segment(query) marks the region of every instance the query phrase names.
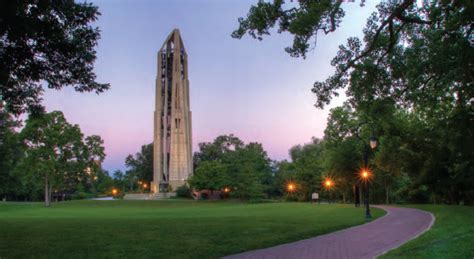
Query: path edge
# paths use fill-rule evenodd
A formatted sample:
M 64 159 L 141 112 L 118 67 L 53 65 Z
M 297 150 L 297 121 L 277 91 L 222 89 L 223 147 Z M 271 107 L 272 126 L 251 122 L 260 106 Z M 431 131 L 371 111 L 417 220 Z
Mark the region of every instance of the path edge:
M 421 211 L 430 215 L 431 216 L 431 220 L 430 223 L 427 228 L 424 229 L 424 230 L 417 234 L 412 237 L 403 243 L 395 245 L 380 253 L 374 256 L 374 258 L 377 258 L 385 254 L 402 246 L 413 240 L 417 239 L 419 237 L 424 234 L 431 229 L 434 224 L 436 220 L 436 218 L 433 213 L 423 210 L 415 208 L 411 208 L 409 209 L 413 209 Z M 384 210 L 387 211 L 387 212 L 386 216 L 387 214 L 388 216 L 388 211 L 383 208 L 377 206 L 373 206 Z M 408 208 L 406 207 L 401 207 L 404 208 Z
M 232 258 L 237 255 L 247 253 L 253 251 L 268 249 L 274 247 L 276 247 L 286 245 L 293 243 L 302 242 L 311 239 L 317 238 L 321 236 L 328 235 L 336 234 L 337 233 L 346 231 L 352 229 L 358 228 L 379 220 L 389 215 L 390 213 L 389 211 L 383 208 L 381 208 L 376 205 L 372 205 L 371 207 L 374 207 L 382 210 L 386 212 L 385 214 L 381 216 L 374 220 L 367 221 L 361 224 L 357 225 L 347 228 L 341 229 L 331 232 L 324 234 L 318 235 L 311 237 L 294 241 L 277 245 L 263 248 L 261 248 L 245 251 L 238 253 L 227 255 L 219 257 L 219 258 L 224 259 L 228 259 Z

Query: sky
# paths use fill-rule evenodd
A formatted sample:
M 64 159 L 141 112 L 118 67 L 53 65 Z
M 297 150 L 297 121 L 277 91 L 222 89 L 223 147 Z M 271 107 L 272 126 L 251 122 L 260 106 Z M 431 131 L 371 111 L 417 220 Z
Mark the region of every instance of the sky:
M 61 91 L 47 90 L 43 100 L 47 111 L 62 110 L 70 123 L 78 124 L 85 135 L 100 135 L 104 140 L 106 156 L 103 167 L 110 172 L 125 169 L 124 161 L 126 156 L 140 151 L 140 146 L 153 142 L 153 118 L 157 52 L 170 32 L 177 27 L 180 31 L 188 57 L 192 117 L 193 151 L 198 151 L 198 142 L 210 142 L 219 135 L 233 134 L 246 142 L 257 142 L 262 143 L 270 158 L 276 160 L 289 159 L 288 151 L 292 146 L 309 142 L 312 137 L 323 137 L 329 109 L 342 104 L 344 97 L 339 97 L 323 110 L 314 107 L 315 97 L 310 91 L 314 82 L 325 80 L 335 70 L 329 63 L 337 52 L 339 45 L 345 43 L 348 37 L 362 36 L 362 30 L 368 17 L 375 9 L 376 1 L 368 0 L 362 9 L 358 3 L 343 3 L 346 15 L 339 29 L 330 35 L 319 34 L 314 50 L 309 52 L 306 59 L 290 57 L 283 49 L 292 44 L 292 35 L 275 33 L 259 41 L 247 36 L 239 40 L 231 38 L 230 34 L 238 27 L 237 19 L 246 15 L 250 6 L 257 1 L 231 0 L 179 0 L 175 1 L 135 0 L 93 1 L 102 14 L 96 23 L 101 31 L 101 38 L 98 43 L 95 70 L 98 82 L 111 84 L 111 89 L 99 95 L 92 93 L 78 93 L 67 87 Z

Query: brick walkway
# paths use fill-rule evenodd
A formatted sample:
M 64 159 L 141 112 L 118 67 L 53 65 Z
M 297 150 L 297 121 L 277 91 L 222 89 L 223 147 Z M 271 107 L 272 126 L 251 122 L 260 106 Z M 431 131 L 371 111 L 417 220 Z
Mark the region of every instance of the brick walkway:
M 415 209 L 386 206 L 375 206 L 387 211 L 386 215 L 370 223 L 296 242 L 258 250 L 250 251 L 230 256 L 225 258 L 238 259 L 261 259 L 279 258 L 283 259 L 298 258 L 329 258 L 333 259 L 340 258 L 373 258 L 401 245 L 402 244 L 418 236 L 429 229 L 434 222 L 434 217 L 431 213 Z

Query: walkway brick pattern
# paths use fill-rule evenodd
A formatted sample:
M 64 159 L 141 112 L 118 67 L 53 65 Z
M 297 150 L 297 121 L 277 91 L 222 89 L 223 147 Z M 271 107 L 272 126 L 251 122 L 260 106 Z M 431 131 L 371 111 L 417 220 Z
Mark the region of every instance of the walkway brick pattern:
M 431 213 L 416 209 L 385 206 L 375 206 L 387 211 L 386 215 L 370 223 L 296 242 L 258 250 L 250 251 L 226 257 L 230 259 L 288 259 L 295 258 L 299 259 L 312 258 L 326 258 L 330 259 L 345 258 L 373 258 L 399 246 L 428 230 L 434 222 L 434 217 Z

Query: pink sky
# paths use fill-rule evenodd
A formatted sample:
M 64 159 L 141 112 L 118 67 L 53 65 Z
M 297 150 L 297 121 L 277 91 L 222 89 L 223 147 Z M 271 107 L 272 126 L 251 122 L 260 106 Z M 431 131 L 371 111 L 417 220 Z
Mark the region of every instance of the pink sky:
M 197 152 L 197 143 L 211 141 L 219 135 L 232 133 L 246 142 L 255 141 L 262 143 L 270 158 L 280 160 L 288 158 L 288 151 L 292 146 L 309 142 L 312 136 L 322 138 L 329 108 L 342 104 L 343 98 L 335 99 L 327 109 L 319 110 L 313 106 L 315 99 L 310 90 L 315 81 L 326 79 L 333 70 L 329 62 L 336 54 L 338 45 L 343 44 L 348 36 L 360 36 L 366 20 L 374 8 L 374 3 L 368 3 L 363 9 L 357 4 L 345 3 L 346 16 L 339 30 L 333 34 L 319 37 L 316 47 L 305 60 L 292 58 L 282 49 L 291 44 L 291 36 L 275 34 L 260 42 L 247 37 L 241 40 L 231 39 L 230 34 L 237 26 L 237 18 L 245 15 L 252 1 L 229 1 L 224 3 L 217 1 L 188 2 L 144 1 L 97 1 L 102 15 L 97 23 L 103 33 L 97 51 L 98 58 L 94 67 L 99 81 L 111 83 L 111 89 L 100 95 L 92 93 L 76 93 L 69 89 L 58 91 L 48 90 L 44 96 L 47 111 L 62 110 L 69 122 L 78 124 L 86 135 L 97 134 L 104 138 L 107 156 L 103 167 L 111 172 L 117 169 L 124 169 L 124 160 L 127 155 L 138 152 L 141 145 L 151 143 L 153 138 L 154 82 L 156 75 L 156 54 L 165 38 L 174 27 L 180 29 L 189 58 L 189 69 L 191 96 L 191 107 L 193 114 L 193 149 Z

